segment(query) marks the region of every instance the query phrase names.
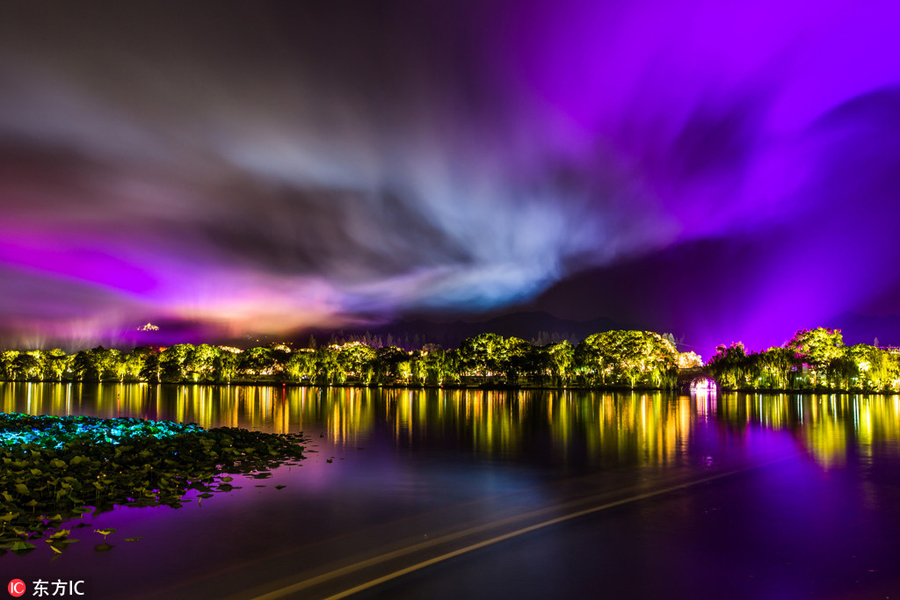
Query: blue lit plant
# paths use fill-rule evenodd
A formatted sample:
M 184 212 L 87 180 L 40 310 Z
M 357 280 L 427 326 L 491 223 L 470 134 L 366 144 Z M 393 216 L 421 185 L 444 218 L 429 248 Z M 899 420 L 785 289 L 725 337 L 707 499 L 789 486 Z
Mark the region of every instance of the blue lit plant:
M 59 417 L 0 413 L 0 551 L 30 551 L 35 547 L 29 541 L 56 530 L 46 540 L 57 553 L 71 542 L 59 525 L 84 513 L 105 511 L 116 505 L 150 506 L 163 504 L 179 509 L 189 489 L 205 494 L 239 489 L 220 476 L 229 473 L 252 473 L 303 456 L 299 435 L 268 434 L 233 428 L 204 429 L 196 425 L 126 418 L 104 419 L 83 416 Z

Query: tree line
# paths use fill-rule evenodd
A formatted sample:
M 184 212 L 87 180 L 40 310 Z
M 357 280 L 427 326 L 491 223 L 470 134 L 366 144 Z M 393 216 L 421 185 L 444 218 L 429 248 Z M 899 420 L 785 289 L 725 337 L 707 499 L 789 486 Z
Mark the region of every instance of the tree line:
M 716 354 L 707 362 L 707 371 L 722 387 L 738 390 L 842 390 L 879 392 L 886 391 L 900 391 L 900 350 L 865 344 L 844 345 L 842 333 L 836 329 L 820 327 L 815 329 L 800 329 L 785 345 L 758 352 L 748 352 L 742 343 L 718 346 Z
M 643 331 L 610 331 L 589 336 L 575 346 L 566 340 L 537 345 L 519 338 L 485 333 L 464 340 L 457 349 L 445 349 L 432 343 L 410 351 L 394 345 L 371 346 L 359 340 L 316 348 L 313 340 L 307 348 L 295 349 L 281 342 L 243 350 L 226 346 L 182 344 L 167 347 L 141 346 L 127 352 L 99 347 L 69 355 L 61 350 L 7 351 L 0 353 L 0 379 L 11 381 L 41 381 L 187 383 L 280 382 L 319 385 L 470 385 L 487 384 L 556 386 L 673 388 L 679 366 L 703 364 L 694 353 L 678 353 L 672 336 Z
M 179 344 L 167 347 L 141 346 L 127 352 L 99 347 L 70 354 L 58 349 L 26 351 L 8 350 L 0 353 L 0 379 L 10 381 L 196 383 L 279 382 L 318 385 L 518 385 L 645 388 L 670 389 L 676 385 L 679 369 L 693 368 L 714 378 L 721 388 L 740 390 L 823 390 L 900 391 L 900 350 L 865 344 L 844 345 L 841 331 L 822 327 L 800 330 L 784 345 L 750 353 L 741 342 L 720 346 L 705 366 L 694 352 L 678 352 L 672 336 L 643 331 L 616 330 L 592 335 L 575 345 L 566 340 L 541 344 L 487 332 L 464 340 L 458 348 L 446 349 L 431 343 L 411 351 L 392 344 L 373 347 L 359 340 L 318 347 L 312 339 L 309 347 L 296 349 L 280 342 L 244 350 L 226 346 Z

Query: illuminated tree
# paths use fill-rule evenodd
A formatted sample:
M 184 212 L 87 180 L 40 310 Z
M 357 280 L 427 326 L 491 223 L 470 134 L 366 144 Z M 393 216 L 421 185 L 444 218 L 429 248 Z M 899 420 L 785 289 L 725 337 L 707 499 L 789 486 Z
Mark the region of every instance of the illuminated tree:
M 792 339 L 787 343 L 787 347 L 797 353 L 797 358 L 809 367 L 813 377 L 813 387 L 818 386 L 820 378 L 830 363 L 842 356 L 843 340 L 840 330 L 834 330 L 830 328 L 819 327 L 811 330 L 807 329 L 798 330 Z
M 95 351 L 95 350 L 87 350 L 79 351 L 73 358 L 72 367 L 76 380 L 87 382 L 100 382 L 100 372 Z
M 488 374 L 494 374 L 500 372 L 506 359 L 507 347 L 506 341 L 502 336 L 491 333 L 484 333 L 472 338 L 465 339 L 458 350 L 461 366 L 466 371 L 481 376 L 483 383 L 487 378 Z
M 680 352 L 677 357 L 677 365 L 678 369 L 690 369 L 701 368 L 703 364 L 702 358 L 697 353 L 692 351 Z
M 892 388 L 898 377 L 897 362 L 890 352 L 884 349 L 864 344 L 857 344 L 846 349 L 846 356 L 845 361 L 850 375 L 848 385 L 842 387 L 873 391 L 881 391 Z
M 316 353 L 316 382 L 320 385 L 331 385 L 344 382 L 345 372 L 338 358 L 338 350 L 333 346 L 320 348 Z
M 15 380 L 24 381 L 38 380 L 41 376 L 42 367 L 41 362 L 34 354 L 29 352 L 20 354 L 13 360 L 12 368 Z
M 338 354 L 338 360 L 342 368 L 347 375 L 355 378 L 366 384 L 369 383 L 373 374 L 373 369 L 369 368 L 376 358 L 376 352 L 371 348 L 359 342 L 351 342 L 342 346 Z
M 550 359 L 547 363 L 551 376 L 555 378 L 558 385 L 567 385 L 573 372 L 575 361 L 575 349 L 567 339 L 560 342 L 548 345 L 543 348 L 544 354 Z
M 0 373 L 4 380 L 11 381 L 15 379 L 15 373 L 13 367 L 13 363 L 20 353 L 19 351 L 11 350 L 0 353 Z
M 574 354 L 575 368 L 580 374 L 585 384 L 591 386 L 598 384 L 605 386 L 607 375 L 611 374 L 613 358 L 611 354 L 611 349 L 605 342 L 601 334 L 594 334 L 581 341 L 575 349 Z
M 186 364 L 189 357 L 194 351 L 194 346 L 190 344 L 177 344 L 167 348 L 160 353 L 159 360 L 159 377 L 161 382 L 172 383 L 179 383 L 185 380 L 186 372 Z
M 186 379 L 190 381 L 211 381 L 215 379 L 215 362 L 221 350 L 217 347 L 206 344 L 201 344 L 192 348 L 185 356 L 183 366 Z
M 378 383 L 390 383 L 394 382 L 398 379 L 408 377 L 410 356 L 407 351 L 395 346 L 388 345 L 380 348 L 376 351 L 375 370 L 375 378 Z M 406 367 L 401 368 L 401 363 L 407 363 Z
M 536 353 L 533 346 L 528 342 L 519 338 L 513 337 L 506 339 L 504 344 L 505 350 L 502 354 L 502 361 L 500 365 L 506 376 L 506 383 L 512 385 L 517 383 L 519 376 L 523 375 L 527 376 L 535 372 L 539 366 Z
M 63 376 L 69 368 L 71 363 L 71 357 L 60 349 L 53 349 L 44 353 L 43 367 L 44 371 L 43 378 L 46 380 L 57 381 L 61 381 Z
M 411 360 L 399 361 L 401 362 L 396 363 L 396 367 L 397 377 L 403 381 L 404 383 L 408 384 L 412 373 Z
M 311 382 L 315 380 L 317 369 L 317 364 L 316 353 L 308 349 L 302 349 L 293 353 L 285 365 L 285 374 L 289 380 L 297 382 L 305 380 Z
M 240 355 L 229 350 L 220 348 L 219 353 L 213 361 L 213 379 L 218 382 L 223 383 L 229 383 L 235 377 L 240 359 Z
M 421 385 L 425 383 L 427 370 L 426 372 L 425 356 L 421 350 L 414 350 L 410 352 L 410 358 L 409 362 L 410 366 L 410 380 L 416 384 Z
M 155 384 L 160 382 L 161 369 L 160 365 L 159 352 L 155 351 L 146 354 L 139 372 L 139 378 L 144 381 Z
M 99 371 L 101 381 L 110 381 L 123 382 L 126 370 L 125 361 L 122 352 L 117 349 L 108 349 L 101 347 L 92 350 L 95 357 L 95 363 Z
M 598 379 L 600 384 L 626 384 L 633 388 L 638 383 L 660 387 L 673 386 L 677 372 L 677 351 L 671 341 L 653 332 L 622 330 L 617 330 L 592 335 L 581 342 L 575 350 L 576 367 L 582 374 L 589 385 L 595 385 Z
M 729 346 L 719 345 L 707 364 L 710 371 L 718 383 L 724 387 L 734 389 L 745 387 L 748 359 L 744 343 L 737 342 Z
M 794 387 L 794 377 L 800 364 L 793 350 L 783 347 L 772 347 L 759 354 L 759 363 L 761 370 L 762 383 L 764 387 L 779 389 L 788 389 Z
M 425 381 L 432 385 L 441 385 L 448 370 L 448 356 L 444 349 L 438 346 L 432 345 L 426 345 L 423 349 L 421 361 L 423 363 L 425 375 Z
M 264 347 L 255 347 L 243 351 L 240 355 L 237 369 L 240 375 L 249 379 L 257 379 L 263 376 L 268 376 L 274 374 L 275 361 L 270 348 Z

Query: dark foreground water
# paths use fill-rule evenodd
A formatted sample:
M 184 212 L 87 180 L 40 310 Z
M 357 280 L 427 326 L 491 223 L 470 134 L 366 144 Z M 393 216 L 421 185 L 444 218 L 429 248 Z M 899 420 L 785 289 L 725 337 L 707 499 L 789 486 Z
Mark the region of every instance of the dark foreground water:
M 269 479 L 234 478 L 242 488 L 182 507 L 124 508 L 84 518 L 90 526 L 72 530 L 80 540 L 57 558 L 43 543 L 27 556 L 0 555 L 0 574 L 27 582 L 31 598 L 34 581 L 79 581 L 88 598 L 229 598 L 329 597 L 442 598 L 900 598 L 900 397 L 823 395 L 705 395 L 387 390 L 249 387 L 0 384 L 0 410 L 5 412 L 129 416 L 242 427 L 273 432 L 304 432 L 310 457 L 299 466 L 277 468 Z M 96 553 L 103 527 L 117 529 L 106 540 L 114 549 Z

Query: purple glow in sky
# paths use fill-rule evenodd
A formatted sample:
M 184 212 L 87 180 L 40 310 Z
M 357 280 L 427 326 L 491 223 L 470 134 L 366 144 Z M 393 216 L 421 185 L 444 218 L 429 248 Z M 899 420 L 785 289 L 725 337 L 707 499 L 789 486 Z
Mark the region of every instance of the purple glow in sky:
M 561 0 L 552 2 L 372 3 L 173 3 L 7 4 L 0 26 L 0 329 L 6 340 L 39 345 L 47 338 L 87 343 L 152 320 L 203 336 L 287 333 L 310 326 L 343 326 L 420 314 L 471 314 L 538 306 L 569 318 L 607 317 L 680 335 L 707 355 L 714 344 L 741 339 L 753 349 L 783 342 L 798 328 L 816 326 L 841 313 L 900 314 L 899 246 L 894 241 L 900 183 L 900 10 L 894 3 L 803 2 L 665 2 Z

